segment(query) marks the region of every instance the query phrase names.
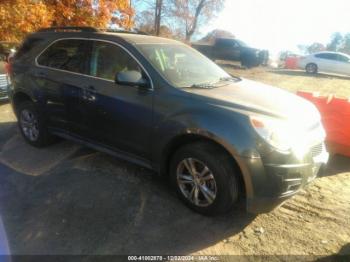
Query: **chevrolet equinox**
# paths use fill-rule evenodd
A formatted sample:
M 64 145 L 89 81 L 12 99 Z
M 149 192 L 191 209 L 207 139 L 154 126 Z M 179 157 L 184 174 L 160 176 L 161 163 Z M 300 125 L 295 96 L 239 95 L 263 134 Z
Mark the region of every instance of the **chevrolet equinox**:
M 11 79 L 10 98 L 23 138 L 31 145 L 37 147 L 47 146 L 54 141 L 54 136 L 71 140 L 154 170 L 161 175 L 167 176 L 182 201 L 195 211 L 207 215 L 213 215 L 228 212 L 239 202 L 245 203 L 247 211 L 255 213 L 268 212 L 296 193 L 316 177 L 321 167 L 329 159 L 324 144 L 325 134 L 317 109 L 309 102 L 289 92 L 273 87 L 230 75 L 206 57 L 185 44 L 168 39 L 127 32 L 109 32 L 87 27 L 53 28 L 43 29 L 28 36 L 11 61 L 9 68 Z

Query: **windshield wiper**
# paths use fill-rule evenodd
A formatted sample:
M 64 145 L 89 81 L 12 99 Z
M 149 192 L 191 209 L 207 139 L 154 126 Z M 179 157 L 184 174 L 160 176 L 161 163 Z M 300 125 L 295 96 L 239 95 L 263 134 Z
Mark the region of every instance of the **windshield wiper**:
M 216 87 L 211 83 L 203 83 L 199 84 L 194 84 L 189 87 L 191 88 L 203 88 L 210 89 Z
M 241 80 L 240 78 L 236 77 L 228 76 L 230 77 L 221 77 L 219 80 L 219 82 L 230 81 L 237 82 Z
M 192 88 L 210 89 L 221 86 L 218 84 L 222 82 L 227 82 L 231 81 L 232 82 L 236 82 L 241 81 L 241 79 L 237 77 L 234 77 L 230 76 L 228 77 L 222 77 L 216 82 L 208 82 L 204 83 L 194 84 L 190 86 L 187 87 Z

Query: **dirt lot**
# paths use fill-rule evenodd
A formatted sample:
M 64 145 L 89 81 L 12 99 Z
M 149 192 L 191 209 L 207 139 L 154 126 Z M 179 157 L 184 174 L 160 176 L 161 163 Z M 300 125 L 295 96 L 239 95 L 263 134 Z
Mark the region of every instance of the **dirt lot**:
M 260 255 L 317 255 L 325 257 L 335 254 L 350 254 L 350 159 L 343 157 L 333 156 L 324 177 L 318 178 L 306 189 L 279 208 L 267 214 L 253 216 L 239 210 L 220 218 L 208 218 L 195 214 L 182 205 L 164 183 L 151 172 L 109 156 L 68 142 L 62 142 L 46 149 L 35 149 L 25 144 L 18 133 L 14 117 L 8 104 L 0 105 L 0 211 L 12 253 L 19 254 L 194 254 L 227 255 L 231 254 Z M 225 67 L 229 71 L 248 78 L 279 86 L 294 91 L 298 89 L 317 90 L 327 94 L 335 92 L 339 95 L 350 96 L 350 79 L 339 77 L 330 77 L 322 75 L 315 78 L 308 76 L 301 72 L 254 70 L 240 70 L 230 65 Z M 277 261 L 283 258 L 275 257 Z
M 341 97 L 350 98 L 350 77 L 337 75 L 319 74 L 315 76 L 306 74 L 304 71 L 298 70 L 288 70 L 260 68 L 249 70 L 242 69 L 235 64 L 219 61 L 219 63 L 225 70 L 234 75 L 258 81 L 295 92 L 298 90 L 303 90 L 317 92 L 323 95 L 330 95 L 332 94 Z

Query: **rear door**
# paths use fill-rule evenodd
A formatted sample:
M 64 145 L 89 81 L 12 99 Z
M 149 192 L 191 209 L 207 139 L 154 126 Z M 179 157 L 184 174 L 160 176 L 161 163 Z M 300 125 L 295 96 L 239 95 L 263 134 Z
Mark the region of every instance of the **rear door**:
M 78 134 L 84 134 L 86 127 L 82 125 L 82 118 L 84 115 L 80 102 L 80 97 L 83 90 L 89 83 L 90 78 L 86 75 L 88 68 L 89 58 L 88 54 L 89 50 L 89 41 L 78 39 L 62 39 L 54 42 L 45 50 L 39 55 L 36 62 L 37 66 L 33 73 L 37 86 L 41 89 L 50 127 L 61 129 L 72 130 Z
M 89 128 L 89 139 L 118 150 L 147 159 L 149 155 L 150 137 L 152 125 L 153 99 L 153 90 L 150 88 L 142 88 L 134 86 L 119 85 L 115 83 L 115 77 L 118 72 L 125 71 L 139 71 L 150 83 L 151 81 L 142 67 L 128 51 L 120 45 L 112 42 L 94 40 L 90 66 L 90 73 L 91 77 L 88 87 L 81 97 L 83 108 L 85 114 L 83 118 L 86 124 Z

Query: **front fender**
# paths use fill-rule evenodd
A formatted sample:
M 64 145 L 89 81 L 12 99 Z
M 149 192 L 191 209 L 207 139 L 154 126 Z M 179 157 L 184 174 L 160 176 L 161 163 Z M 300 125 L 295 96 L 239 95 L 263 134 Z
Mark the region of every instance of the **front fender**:
M 153 162 L 155 165 L 155 169 L 162 173 L 167 164 L 168 158 L 173 152 L 168 148 L 172 148 L 173 141 L 177 140 L 179 137 L 181 141 L 189 141 L 183 138 L 187 136 L 195 139 L 202 138 L 212 141 L 225 149 L 237 163 L 241 171 L 245 186 L 245 190 L 248 197 L 253 196 L 251 176 L 246 163 L 257 158 L 258 162 L 260 157 L 256 150 L 255 139 L 255 134 L 248 124 L 249 121 L 245 115 L 233 112 L 219 112 L 219 110 L 205 110 L 197 110 L 189 112 L 178 112 L 169 116 L 157 124 L 155 130 L 153 140 Z
M 235 112 L 218 109 L 201 109 L 193 110 L 192 108 L 190 112 L 180 111 L 168 116 L 155 125 L 153 141 L 157 141 L 154 145 L 153 150 L 155 154 L 155 157 L 162 154 L 162 149 L 176 137 L 186 135 L 198 135 L 210 139 L 224 147 L 233 155 L 236 155 L 242 157 L 255 158 L 259 157 L 259 155 L 255 148 L 256 148 L 256 144 L 255 140 L 256 134 L 250 126 L 248 116 Z

